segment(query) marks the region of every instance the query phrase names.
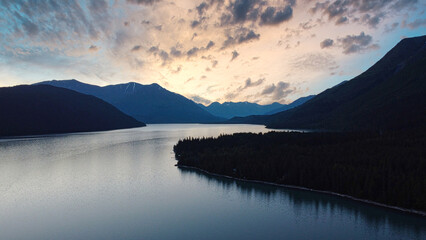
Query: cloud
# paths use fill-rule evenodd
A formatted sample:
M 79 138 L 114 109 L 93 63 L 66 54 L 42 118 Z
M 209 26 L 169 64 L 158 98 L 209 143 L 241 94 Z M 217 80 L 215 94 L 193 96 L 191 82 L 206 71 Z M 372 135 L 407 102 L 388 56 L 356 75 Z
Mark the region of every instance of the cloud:
M 197 6 L 196 5 L 195 9 L 198 13 L 200 16 L 204 14 L 210 7 L 216 4 L 217 4 L 217 9 L 218 9 L 224 4 L 224 0 L 208 0 L 208 2 L 203 2 Z
M 261 1 L 259 0 L 237 0 L 235 1 L 230 3 L 229 9 L 231 10 L 232 15 L 234 23 L 239 23 L 243 22 L 247 20 L 253 20 L 251 21 L 257 20 L 257 19 L 259 15 L 259 10 L 260 6 L 259 5 Z
M 293 14 L 293 10 L 294 0 L 269 1 L 259 0 L 234 0 L 230 1 L 218 0 L 207 0 L 200 3 L 189 11 L 197 13 L 195 19 L 189 20 L 191 28 L 196 28 L 205 23 L 207 24 L 199 29 L 204 31 L 212 25 L 217 28 L 223 28 L 225 33 L 225 38 L 222 43 L 222 49 L 239 44 L 247 43 L 255 40 L 259 40 L 261 34 L 257 33 L 257 26 L 278 25 L 292 18 Z M 213 8 L 214 4 L 217 8 Z
M 260 35 L 261 34 L 256 34 L 253 30 L 249 30 L 245 35 L 243 31 L 237 38 L 238 40 L 238 43 L 242 43 L 250 41 L 255 39 L 259 39 Z
M 271 94 L 276 88 L 275 84 L 272 84 L 272 85 L 265 87 L 263 91 L 260 93 L 263 95 Z
M 223 42 L 222 49 L 238 44 L 241 44 L 255 40 L 257 40 L 260 38 L 260 34 L 255 33 L 253 30 L 247 28 L 241 27 L 242 28 L 235 29 L 232 34 L 228 33 L 227 35 L 227 39 Z
M 399 26 L 399 23 L 398 22 L 394 22 L 394 23 L 389 26 L 387 24 L 384 31 L 385 32 L 387 33 L 393 31 Z
M 291 84 L 281 81 L 276 84 L 272 84 L 268 86 L 265 87 L 261 93 L 261 95 L 267 95 L 271 96 L 272 100 L 278 101 L 281 100 L 287 96 L 295 90 L 289 89 L 290 85 Z
M 168 53 L 165 51 L 156 46 L 152 46 L 149 50 L 148 48 L 148 52 L 154 54 L 154 56 L 158 56 L 162 61 L 163 62 L 162 65 L 165 65 L 171 60 Z
M 179 65 L 175 70 L 173 69 L 170 71 L 174 74 L 178 74 L 177 73 L 181 72 L 182 68 L 182 65 Z
M 408 23 L 405 21 L 404 20 L 402 26 L 405 27 L 412 29 L 415 29 L 421 27 L 425 27 L 426 25 L 426 18 L 422 18 L 424 19 L 417 19 L 412 22 L 408 22 Z
M 172 47 L 170 51 L 170 55 L 174 57 L 181 57 L 182 55 L 182 51 L 181 51 L 177 49 L 175 48 L 177 47 Z
M 268 7 L 261 15 L 261 19 L 260 23 L 266 25 L 277 25 L 285 21 L 289 20 L 292 16 L 293 14 L 293 10 L 291 6 L 287 5 L 283 10 L 279 11 L 277 11 L 275 7 Z
M 340 16 L 342 16 L 347 10 L 347 5 L 349 5 L 349 2 L 347 1 L 336 1 L 326 7 L 324 10 L 325 14 L 327 14 L 328 15 L 330 19 Z
M 237 58 L 240 54 L 235 50 L 232 52 L 232 56 L 231 61 L 232 61 Z
M 349 19 L 345 16 L 342 16 L 337 19 L 339 20 L 336 20 L 335 24 L 338 25 L 339 25 L 343 24 L 348 23 Z
M 108 7 L 108 3 L 104 0 L 90 0 L 89 3 L 89 7 L 88 5 L 89 10 L 93 13 L 101 12 L 105 11 Z
M 200 21 L 196 20 L 195 20 L 191 22 L 191 27 L 194 28 L 200 25 L 202 23 Z
M 391 7 L 393 9 L 397 10 L 401 10 L 401 9 L 406 7 L 411 6 L 418 2 L 418 0 L 396 0 L 398 1 L 393 1 L 393 3 Z
M 209 7 L 209 6 L 206 2 L 202 2 L 201 4 L 196 7 L 196 9 L 199 15 L 202 15 L 206 9 L 207 10 Z
M 140 45 L 135 45 L 131 50 L 132 52 L 139 51 L 140 50 L 142 46 Z
M 382 20 L 385 16 L 384 12 L 395 11 L 399 11 L 404 8 L 414 5 L 418 0 L 380 0 L 370 1 L 348 0 L 339 0 L 331 1 L 327 0 L 329 1 L 317 2 L 314 7 L 309 10 L 314 14 L 319 12 L 328 17 L 329 21 L 335 21 L 335 24 L 338 25 L 344 23 L 348 21 L 350 17 L 356 20 L 361 18 L 362 22 L 366 24 L 371 27 L 376 27 Z M 362 15 L 362 17 L 358 16 Z
M 214 68 L 218 65 L 218 61 L 216 60 L 212 60 L 212 68 Z
M 258 80 L 253 82 L 251 79 L 252 78 L 248 78 L 245 82 L 244 88 L 243 86 L 241 90 L 243 90 L 247 88 L 258 86 L 262 84 L 265 80 L 265 78 L 262 78 Z
M 237 0 L 233 1 L 230 1 L 229 4 L 222 13 L 219 18 L 220 26 L 241 25 L 245 24 L 247 22 L 256 23 L 259 25 L 277 25 L 288 20 L 292 17 L 293 13 L 292 7 L 295 3 L 295 1 L 282 1 L 280 4 L 276 3 L 274 7 L 271 2 L 260 0 Z M 207 9 L 209 8 L 209 4 L 201 3 L 196 9 L 200 15 L 204 14 Z M 223 5 L 224 1 L 221 1 Z
M 332 55 L 322 52 L 311 52 L 302 55 L 291 60 L 291 67 L 295 69 L 299 69 L 301 71 L 308 71 L 312 72 L 319 71 L 323 71 L 327 69 L 336 69 L 339 67 L 338 66 Z
M 159 51 L 159 48 L 156 46 L 152 46 L 148 51 L 148 52 L 153 53 L 155 53 Z
M 200 50 L 199 48 L 195 47 L 194 47 L 188 51 L 187 52 L 187 56 L 189 57 L 196 56 L 197 54 Z
M 316 14 L 318 12 L 324 11 L 328 5 L 330 3 L 327 1 L 325 2 L 316 2 L 314 7 L 311 8 L 310 11 L 312 14 Z
M 166 52 L 162 50 L 158 53 L 160 57 L 163 61 L 163 62 L 167 62 L 165 61 L 169 60 L 169 54 Z
M 58 46 L 77 38 L 83 42 L 85 40 L 98 40 L 102 35 L 109 36 L 111 32 L 110 23 L 111 25 L 108 3 L 103 0 L 95 1 L 79 2 L 75 0 L 63 1 L 23 1 L 0 1 L 0 8 L 4 22 L 9 27 L 1 29 L 8 31 L 13 31 L 13 35 L 24 41 L 27 39 L 33 44 L 44 47 L 45 46 L 53 47 L 54 45 Z
M 155 3 L 162 1 L 160 0 L 127 0 L 128 3 L 136 4 L 147 5 L 151 5 Z
M 320 44 L 320 46 L 323 50 L 323 48 L 327 48 L 333 46 L 334 41 L 331 39 L 327 39 L 323 40 Z
M 358 35 L 348 35 L 344 37 L 340 38 L 337 39 L 337 42 L 329 38 L 324 40 L 320 43 L 320 47 L 323 49 L 324 48 L 328 48 L 333 46 L 337 46 L 343 48 L 343 52 L 344 54 L 348 54 L 366 51 L 366 50 L 377 49 L 379 48 L 379 45 L 375 44 L 371 44 L 373 39 L 371 35 L 368 35 L 363 32 L 362 32 Z
M 39 32 L 39 27 L 30 20 L 26 18 L 21 16 L 18 12 L 15 12 L 15 16 L 22 22 L 22 26 L 25 31 L 29 36 L 33 36 L 38 34 Z
M 246 29 L 242 30 L 241 28 L 241 31 L 237 31 L 237 34 L 235 38 L 236 39 L 238 43 L 242 43 L 247 42 L 252 40 L 256 40 L 259 39 L 260 35 L 261 34 L 257 34 L 252 30 L 248 30 Z
M 148 52 L 153 54 L 157 56 L 158 54 L 161 58 L 162 56 L 163 61 L 167 61 L 170 62 L 177 58 L 184 57 L 182 56 L 186 56 L 189 58 L 199 56 L 197 55 L 201 53 L 211 49 L 216 44 L 212 41 L 209 41 L 206 45 L 205 47 L 193 47 L 188 50 L 178 50 L 183 46 L 177 42 L 176 46 L 170 48 L 170 52 L 168 53 L 165 51 L 160 49 L 156 46 L 151 47 L 148 51 Z M 204 56 L 201 58 L 205 58 Z
M 375 28 L 381 22 L 384 17 L 384 14 L 382 13 L 380 13 L 373 16 L 372 16 L 369 14 L 364 14 L 361 20 L 364 23 L 370 26 Z
M 212 41 L 209 41 L 206 47 L 207 51 L 208 50 L 214 46 L 216 44 Z
M 373 49 L 379 41 L 388 47 L 395 36 L 416 34 L 408 30 L 425 26 L 421 3 L 417 6 L 410 7 L 413 1 L 379 0 L 375 1 L 359 0 L 322 0 L 318 1 L 306 0 L 295 5 L 295 1 L 277 0 L 213 0 L 183 1 L 127 0 L 123 1 L 99 0 L 36 1 L 32 0 L 0 1 L 1 22 L 0 68 L 18 73 L 26 79 L 59 78 L 72 77 L 98 84 L 116 83 L 125 79 L 146 83 L 151 81 L 168 82 L 171 90 L 197 93 L 204 97 L 215 100 L 229 92 L 239 100 L 260 101 L 264 104 L 272 99 L 272 94 L 259 96 L 266 85 L 273 83 L 276 89 L 279 81 L 290 82 L 291 86 L 285 90 L 304 88 L 312 81 L 319 80 L 321 71 L 337 66 L 333 58 L 351 59 L 344 55 Z M 205 91 L 204 85 L 213 81 L 220 85 L 216 91 Z M 316 17 L 304 13 L 315 5 Z M 342 65 L 342 68 L 331 72 L 347 71 L 353 66 Z M 388 36 L 380 36 L 386 29 L 396 31 Z M 297 65 L 300 73 L 287 74 Z M 378 57 L 373 52 L 359 59 Z M 358 30 L 347 36 L 351 29 L 363 29 L 365 34 Z M 407 7 L 406 11 L 398 11 L 397 6 Z M 193 83 L 184 84 L 191 76 Z M 326 86 L 330 82 L 324 82 L 316 86 Z M 203 73 L 209 78 L 200 81 Z
M 298 25 L 302 28 L 302 29 L 307 30 L 311 29 L 316 26 L 316 24 L 312 24 L 312 19 L 308 20 L 310 21 L 303 22 Z
M 232 92 L 228 93 L 226 93 L 224 97 L 225 99 L 229 101 L 235 99 L 238 95 L 238 93 Z
M 89 51 L 92 52 L 96 52 L 100 49 L 95 45 L 91 45 L 89 48 Z
M 340 47 L 344 48 L 343 49 L 343 53 L 348 54 L 360 52 L 364 51 L 368 49 L 374 49 L 378 48 L 378 45 L 374 44 L 370 44 L 372 43 L 372 36 L 368 35 L 367 35 L 363 32 L 362 32 L 358 35 L 346 35 L 348 36 L 341 38 L 336 39 L 339 43 Z
M 198 95 L 189 95 L 188 97 L 194 101 L 194 102 L 199 103 L 200 103 L 207 106 L 208 105 L 212 102 L 211 101 Z
M 265 78 L 258 79 L 257 81 L 252 81 L 251 78 L 247 78 L 244 83 L 244 85 L 242 85 L 235 89 L 225 94 L 224 99 L 227 100 L 232 100 L 241 95 L 243 91 L 249 88 L 259 86 L 263 84 L 265 80 Z
M 213 41 L 209 41 L 206 46 L 207 47 L 193 47 L 186 51 L 178 50 L 180 49 L 177 48 L 182 46 L 178 43 L 175 47 L 171 47 L 169 53 L 163 50 L 156 46 L 152 46 L 149 50 L 148 48 L 148 53 L 154 54 L 155 56 L 159 56 L 163 61 L 163 65 L 167 65 L 165 64 L 171 62 L 175 59 L 183 56 L 187 56 L 189 58 L 196 57 L 200 53 L 206 51 L 210 49 L 215 45 Z
M 193 77 L 191 77 L 189 78 L 185 81 L 185 85 L 186 84 L 196 79 Z

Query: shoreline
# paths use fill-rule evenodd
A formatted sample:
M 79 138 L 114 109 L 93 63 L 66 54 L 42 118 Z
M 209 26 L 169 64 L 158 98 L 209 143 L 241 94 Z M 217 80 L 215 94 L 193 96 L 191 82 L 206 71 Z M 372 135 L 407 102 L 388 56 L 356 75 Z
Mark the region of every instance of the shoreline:
M 299 186 L 282 184 L 278 184 L 276 183 L 257 180 L 251 180 L 238 178 L 220 174 L 210 172 L 201 168 L 183 165 L 175 164 L 176 167 L 181 168 L 189 169 L 199 171 L 206 174 L 217 177 L 221 177 L 230 179 L 240 181 L 251 183 L 257 183 L 269 185 L 279 187 L 285 188 L 302 190 L 320 193 L 332 195 L 337 196 L 356 201 L 376 206 L 390 209 L 395 210 L 406 213 L 413 214 L 424 217 L 426 217 L 426 212 L 412 209 L 408 209 L 400 207 L 385 204 L 369 200 L 357 198 L 352 196 L 338 193 L 330 191 L 318 190 L 308 188 Z

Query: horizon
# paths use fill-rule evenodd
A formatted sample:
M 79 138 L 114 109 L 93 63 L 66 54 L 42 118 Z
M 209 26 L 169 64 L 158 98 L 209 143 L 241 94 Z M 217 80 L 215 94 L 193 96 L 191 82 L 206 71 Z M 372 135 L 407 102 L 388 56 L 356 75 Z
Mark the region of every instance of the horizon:
M 177 3 L 166 1 L 127 0 L 123 1 L 77 1 L 53 3 L 42 2 L 34 5 L 30 2 L 1 2 L 0 7 L 2 15 L 2 42 L 0 62 L 2 82 L 0 86 L 31 84 L 52 79 L 76 79 L 81 82 L 101 86 L 121 84 L 133 82 L 145 85 L 156 83 L 168 90 L 182 95 L 206 106 L 213 102 L 249 102 L 263 105 L 275 102 L 287 104 L 301 97 L 319 93 L 344 81 L 349 80 L 365 71 L 382 57 L 403 38 L 424 35 L 426 26 L 425 9 L 426 4 L 419 1 L 387 1 L 370 4 L 353 1 L 265 1 L 181 1 Z
M 71 81 L 75 81 L 82 84 L 85 84 L 98 87 L 102 87 L 113 86 L 131 84 L 138 84 L 144 86 L 158 85 L 160 87 L 170 92 L 170 91 L 160 84 L 157 83 L 143 84 L 136 82 L 127 82 L 119 83 L 108 85 L 99 85 L 83 82 L 77 79 L 65 79 L 61 80 L 55 79 L 51 79 L 53 80 L 48 80 L 34 83 L 30 84 L 22 84 L 7 86 L 3 86 L 6 87 L 13 87 L 25 85 L 42 84 L 45 82 L 58 82 Z M 192 99 L 188 99 L 198 104 L 201 104 L 207 107 L 208 106 L 214 103 L 224 104 L 229 103 L 240 103 L 257 104 L 261 106 L 265 106 L 270 105 L 277 104 L 284 105 L 278 102 L 274 102 L 267 104 L 261 104 L 253 102 L 243 101 L 236 102 L 236 101 L 215 102 L 211 102 L 207 104 L 201 102 L 197 102 Z M 295 101 L 306 97 L 313 96 L 315 95 L 306 95 L 294 100 L 294 101 L 287 103 L 289 104 L 293 103 Z

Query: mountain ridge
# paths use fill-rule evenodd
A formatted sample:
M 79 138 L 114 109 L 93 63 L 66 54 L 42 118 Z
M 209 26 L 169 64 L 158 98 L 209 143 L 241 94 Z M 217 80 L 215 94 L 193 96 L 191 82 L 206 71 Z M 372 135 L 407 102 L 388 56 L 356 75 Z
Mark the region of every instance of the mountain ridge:
M 212 115 L 203 109 L 194 102 L 181 95 L 168 90 L 155 83 L 147 85 L 143 85 L 138 83 L 132 82 L 113 85 L 102 86 L 91 85 L 73 79 L 71 80 L 56 80 L 40 82 L 35 84 L 45 84 L 69 89 L 86 94 L 92 95 L 101 99 L 111 104 L 127 114 L 142 122 L 151 123 L 210 123 L 223 121 L 223 119 Z
M 230 119 L 234 117 L 246 117 L 252 115 L 270 115 L 282 111 L 293 108 L 311 99 L 315 95 L 309 95 L 311 96 L 302 97 L 289 104 L 281 104 L 277 102 L 270 104 L 263 105 L 246 101 L 242 102 L 223 102 L 225 103 L 214 102 L 206 106 L 198 104 L 212 114 L 221 117 L 225 118 Z

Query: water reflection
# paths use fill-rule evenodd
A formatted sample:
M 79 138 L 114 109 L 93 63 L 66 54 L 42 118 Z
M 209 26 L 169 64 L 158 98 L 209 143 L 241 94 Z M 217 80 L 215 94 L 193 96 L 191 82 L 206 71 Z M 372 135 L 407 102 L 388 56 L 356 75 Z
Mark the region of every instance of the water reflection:
M 391 240 L 402 239 L 426 239 L 426 219 L 327 195 L 244 182 L 209 176 L 192 171 L 180 170 L 173 166 L 176 162 L 172 149 L 178 140 L 190 136 L 217 136 L 222 133 L 245 132 L 268 132 L 263 126 L 243 125 L 217 125 L 178 124 L 174 125 L 152 125 L 142 128 L 93 133 L 56 135 L 30 138 L 0 139 L 0 239 L 96 239 L 246 239 L 369 239 Z
M 178 168 L 183 177 L 191 176 L 205 182 L 209 185 L 218 185 L 225 191 L 232 191 L 236 190 L 247 198 L 262 198 L 263 201 L 270 202 L 275 201 L 278 199 L 282 202 L 287 202 L 293 208 L 296 215 L 300 215 L 302 211 L 308 211 L 312 214 L 314 218 L 318 219 L 323 212 L 327 212 L 331 215 L 347 215 L 354 216 L 357 221 L 361 221 L 371 226 L 380 227 L 378 226 L 388 225 L 400 232 L 415 232 L 418 239 L 422 236 L 426 236 L 426 218 L 411 214 L 358 202 L 353 200 L 327 194 L 313 192 L 304 190 L 292 189 L 264 184 L 240 181 L 224 177 L 210 175 L 198 170 L 185 168 Z

